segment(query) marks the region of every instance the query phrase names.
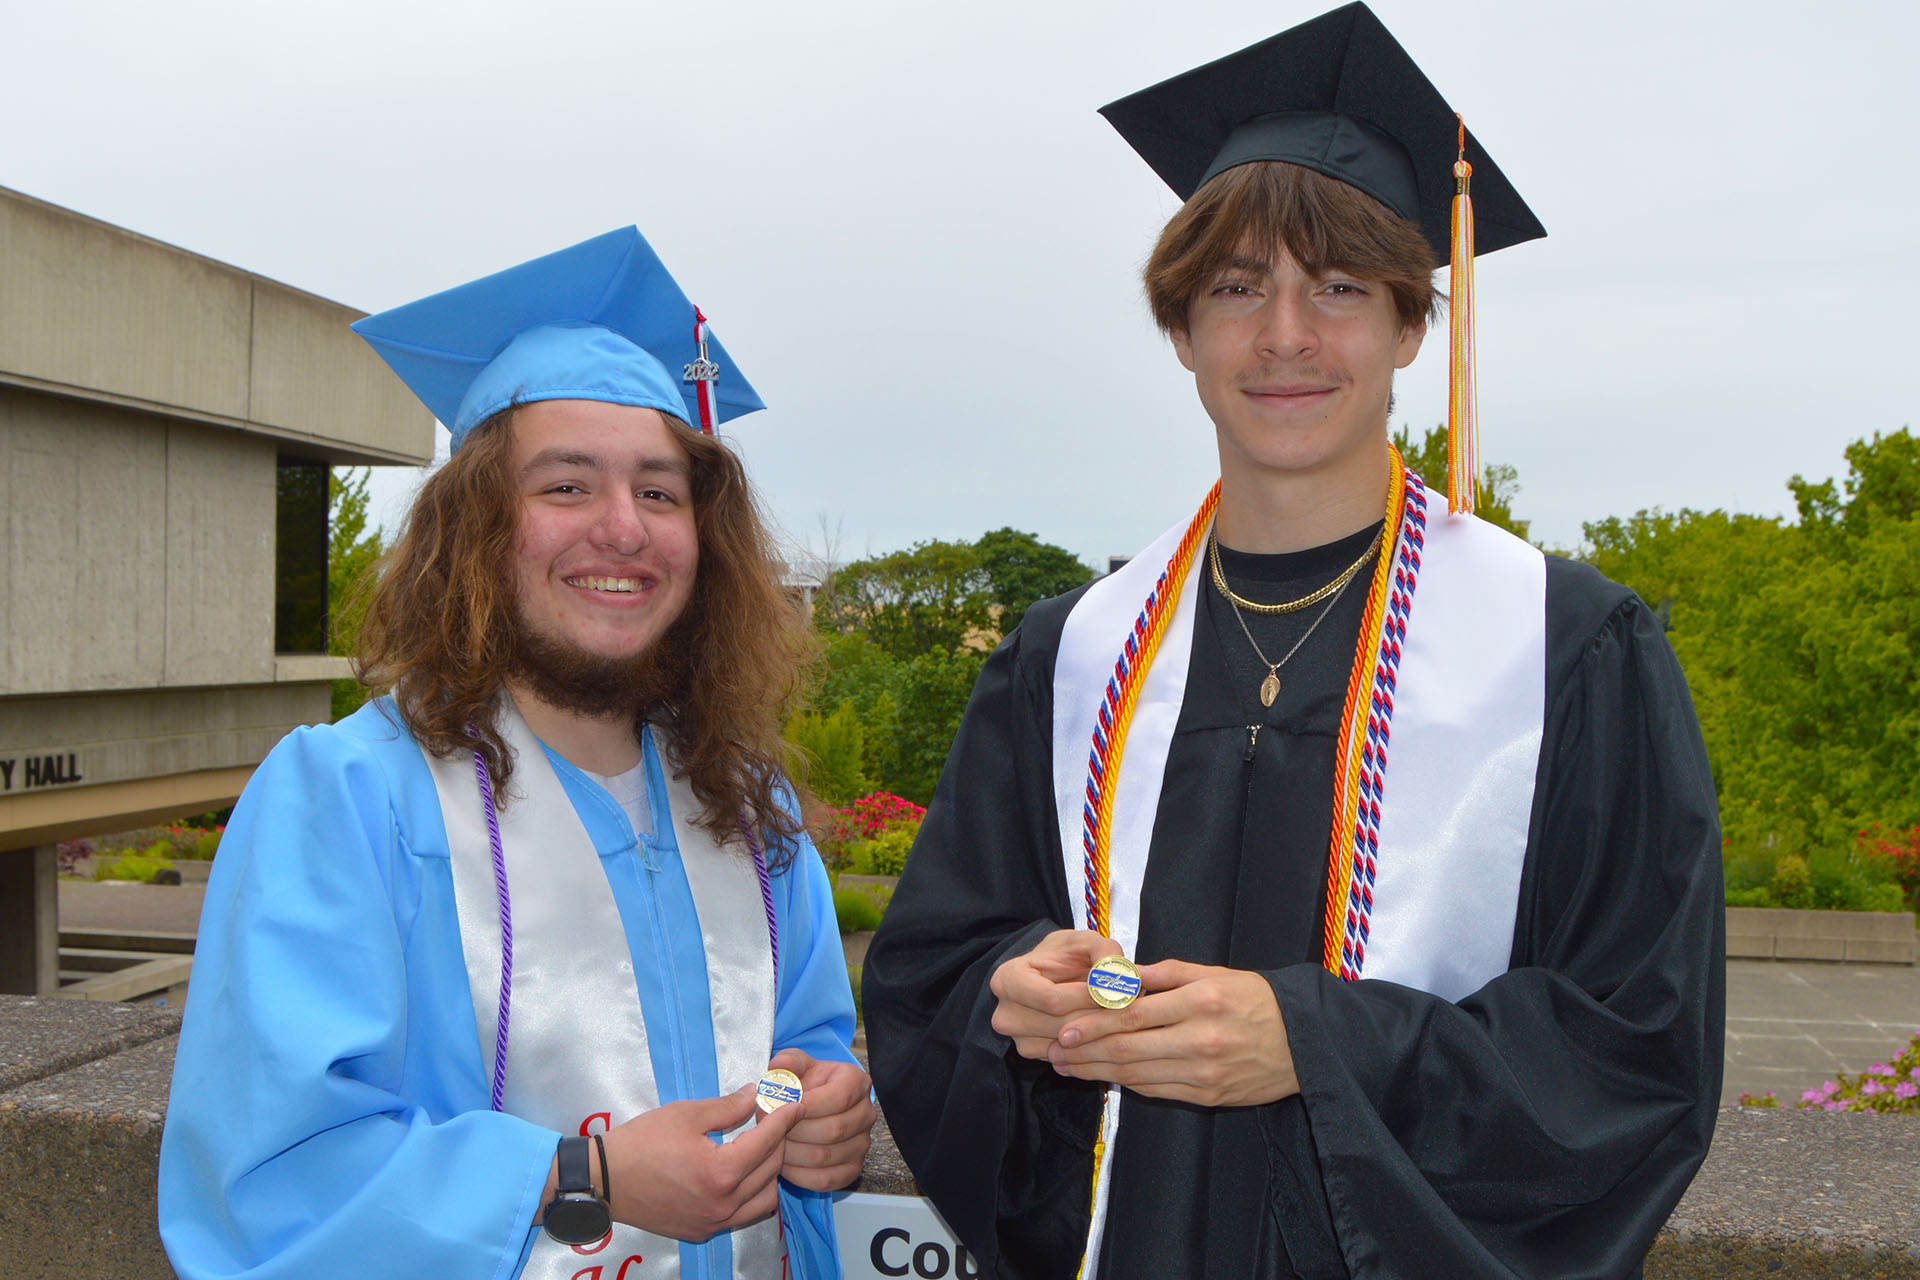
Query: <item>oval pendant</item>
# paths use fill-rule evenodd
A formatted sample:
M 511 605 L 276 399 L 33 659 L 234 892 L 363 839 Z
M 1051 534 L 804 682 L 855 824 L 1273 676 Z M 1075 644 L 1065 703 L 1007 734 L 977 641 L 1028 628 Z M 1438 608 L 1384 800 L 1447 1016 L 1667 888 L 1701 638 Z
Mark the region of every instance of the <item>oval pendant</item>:
M 1280 691 L 1280 682 L 1275 671 L 1270 670 L 1260 686 L 1260 698 L 1263 706 L 1271 707 Z

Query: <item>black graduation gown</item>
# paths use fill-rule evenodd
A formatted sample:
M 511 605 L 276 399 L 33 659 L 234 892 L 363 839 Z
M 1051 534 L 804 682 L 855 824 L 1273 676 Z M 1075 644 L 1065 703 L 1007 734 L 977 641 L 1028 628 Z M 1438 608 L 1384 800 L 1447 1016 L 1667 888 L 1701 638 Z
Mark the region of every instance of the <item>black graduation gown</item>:
M 1633 595 L 1579 564 L 1547 561 L 1546 718 L 1508 972 L 1457 1004 L 1386 981 L 1341 982 L 1318 966 L 1335 737 L 1366 584 L 1362 578 L 1282 670 L 1282 696 L 1264 713 L 1253 693 L 1266 669 L 1211 586 L 1196 617 L 1193 659 L 1145 871 L 1137 959 L 1175 958 L 1260 971 L 1271 981 L 1289 1034 L 1302 1093 L 1267 1106 L 1213 1110 L 1123 1093 L 1100 1277 L 1630 1277 L 1707 1151 L 1721 1078 L 1724 980 L 1719 839 L 1712 783 L 1684 680 L 1655 618 Z M 1087 1227 L 1101 1088 L 1021 1058 L 990 1026 L 992 969 L 1072 921 L 1051 792 L 1052 669 L 1060 631 L 1078 593 L 1036 605 L 983 669 L 914 851 L 867 958 L 862 988 L 873 1079 L 894 1136 L 920 1184 L 990 1275 L 1073 1278 Z M 1367 532 L 1293 557 L 1227 557 L 1230 579 L 1266 578 L 1265 600 L 1325 581 L 1366 546 Z M 1311 609 L 1285 619 L 1250 619 L 1261 647 L 1276 660 L 1314 618 Z

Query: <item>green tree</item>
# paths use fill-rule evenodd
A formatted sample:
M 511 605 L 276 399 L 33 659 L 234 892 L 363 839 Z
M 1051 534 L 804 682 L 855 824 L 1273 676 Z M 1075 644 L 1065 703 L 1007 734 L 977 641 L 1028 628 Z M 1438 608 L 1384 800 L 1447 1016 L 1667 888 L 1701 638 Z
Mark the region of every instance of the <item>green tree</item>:
M 1507 464 L 1485 464 L 1473 510 L 1475 515 L 1524 539 L 1528 537 L 1530 521 L 1515 519 L 1512 504 L 1520 489 L 1516 468 Z M 1429 429 L 1418 444 L 1412 443 L 1410 429 L 1403 425 L 1393 436 L 1393 442 L 1400 452 L 1407 467 L 1443 498 L 1447 491 L 1448 475 L 1447 429 L 1444 424 Z
M 1020 624 L 1026 610 L 1036 601 L 1067 592 L 1092 580 L 1095 572 L 1070 552 L 1058 546 L 1040 541 L 1037 536 L 1008 527 L 988 532 L 974 543 L 1000 634 L 1008 634 Z
M 1841 500 L 1840 487 L 1832 478 L 1815 484 L 1795 474 L 1787 485 L 1794 494 L 1802 526 L 1829 531 L 1837 525 L 1856 535 L 1863 531 L 1869 510 L 1876 510 L 1896 521 L 1911 521 L 1920 507 L 1920 444 L 1907 427 L 1883 437 L 1877 431 L 1871 439 L 1854 441 L 1844 451 L 1850 470 L 1845 482 L 1846 500 Z
M 854 562 L 831 573 L 814 606 L 814 625 L 823 632 L 861 633 L 892 657 L 906 662 L 921 654 L 953 651 L 993 625 L 987 577 L 974 546 L 963 542 L 925 541 L 905 550 Z
M 1850 471 L 1844 481 L 1791 479 L 1801 523 L 1722 512 L 1647 513 L 1588 524 L 1586 559 L 1642 596 L 1662 615 L 1694 696 L 1720 795 L 1730 889 L 1748 890 L 1772 883 L 1784 858 L 1803 858 L 1817 898 L 1836 901 L 1845 896 L 1832 886 L 1859 881 L 1853 850 L 1858 831 L 1876 822 L 1905 828 L 1920 820 L 1920 799 L 1911 782 L 1920 772 L 1920 589 L 1912 567 L 1920 562 L 1920 453 L 1908 431 L 1856 442 L 1846 450 Z
M 903 732 L 897 711 L 902 665 L 860 633 L 836 633 L 826 636 L 819 668 L 819 683 L 813 699 L 818 706 L 852 707 L 862 727 L 862 772 L 873 787 L 898 793 Z
M 836 807 L 848 805 L 873 788 L 863 768 L 863 727 L 852 701 L 842 701 L 830 715 L 808 710 L 796 716 L 786 727 L 785 736 L 799 758 L 792 772 L 804 779 L 809 789 L 823 801 Z
M 366 594 L 357 588 L 385 551 L 382 532 L 369 521 L 369 469 L 337 469 L 330 473 L 330 508 L 328 558 L 328 597 L 331 614 L 328 641 L 330 655 L 352 656 L 366 605 Z M 335 721 L 357 709 L 366 699 L 367 690 L 355 679 L 332 681 L 332 713 Z
M 896 722 L 898 763 L 889 790 L 923 805 L 930 801 L 975 682 L 988 654 L 981 649 L 961 648 L 945 653 L 927 652 L 904 664 L 900 681 Z
M 834 571 L 815 602 L 814 623 L 825 639 L 815 706 L 852 708 L 862 726 L 862 770 L 873 785 L 923 804 L 930 798 L 975 679 L 994 640 L 1017 625 L 1031 603 L 1090 581 L 1092 571 L 1063 549 L 1008 527 L 986 533 L 976 543 L 928 541 L 901 551 L 858 561 Z

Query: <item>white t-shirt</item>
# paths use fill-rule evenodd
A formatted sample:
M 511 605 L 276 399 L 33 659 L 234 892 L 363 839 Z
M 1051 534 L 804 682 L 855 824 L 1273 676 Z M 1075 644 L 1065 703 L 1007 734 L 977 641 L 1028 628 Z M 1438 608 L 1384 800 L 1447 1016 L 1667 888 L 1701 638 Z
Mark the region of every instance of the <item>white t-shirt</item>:
M 618 775 L 609 776 L 586 771 L 587 775 L 606 789 L 627 814 L 637 837 L 651 834 L 652 827 L 647 794 L 644 760 L 631 769 Z

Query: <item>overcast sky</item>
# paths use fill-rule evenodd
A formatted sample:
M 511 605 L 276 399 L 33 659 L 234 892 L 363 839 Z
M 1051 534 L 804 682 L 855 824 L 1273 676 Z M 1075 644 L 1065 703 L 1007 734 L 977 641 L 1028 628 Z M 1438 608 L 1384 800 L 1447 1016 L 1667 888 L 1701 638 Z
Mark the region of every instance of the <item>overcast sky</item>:
M 1136 271 L 1176 200 L 1094 112 L 1105 102 L 1310 18 L 1329 4 L 1022 0 L 943 6 L 815 0 L 491 3 L 0 0 L 0 184 L 368 311 L 391 306 L 628 223 L 639 224 L 773 408 L 729 425 L 729 434 L 786 532 L 818 549 L 830 529 L 842 558 L 1011 525 L 1095 559 L 1133 550 L 1192 511 L 1217 471 L 1209 422 L 1142 305 Z M 1842 474 L 1847 441 L 1915 423 L 1920 204 L 1920 5 L 1908 0 L 1554 3 L 1549 0 L 1374 0 L 1378 12 L 1532 203 L 1550 238 L 1484 258 L 1478 276 L 1483 456 L 1519 469 L 1518 511 L 1550 543 L 1576 544 L 1582 522 L 1652 506 L 1787 511 L 1786 477 Z M 1399 384 L 1396 420 L 1420 429 L 1445 419 L 1445 341 L 1432 342 Z M 380 512 L 396 521 L 418 473 L 397 468 L 379 478 Z

